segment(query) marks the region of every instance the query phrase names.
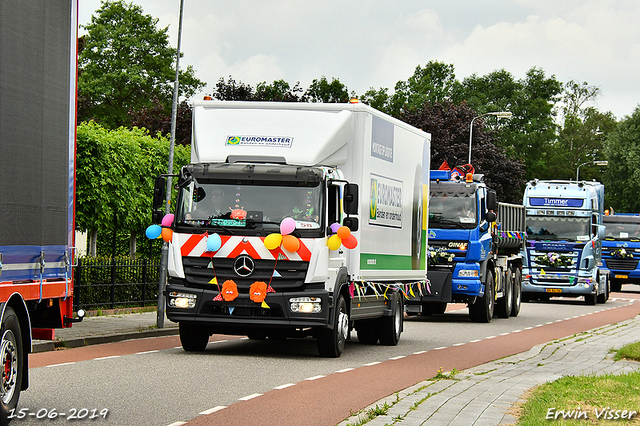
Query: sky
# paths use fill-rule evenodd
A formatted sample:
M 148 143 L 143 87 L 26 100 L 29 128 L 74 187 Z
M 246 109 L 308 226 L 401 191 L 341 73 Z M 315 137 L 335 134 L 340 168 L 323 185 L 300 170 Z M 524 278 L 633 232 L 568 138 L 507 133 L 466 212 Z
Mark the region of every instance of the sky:
M 220 78 L 230 78 L 255 87 L 257 83 L 283 79 L 292 86 L 297 82 L 306 90 L 313 80 L 324 76 L 330 81 L 335 78 L 361 96 L 370 88 L 393 88 L 397 82 L 411 77 L 417 67 L 435 61 L 453 64 L 458 81 L 474 74 L 481 76 L 502 68 L 511 73 L 515 79 L 523 79 L 533 66 L 564 83 L 572 80 L 598 87 L 601 92 L 594 105 L 602 112 L 610 111 L 619 119 L 631 115 L 640 102 L 640 1 L 636 0 L 336 0 L 184 0 L 181 69 L 192 64 L 198 78 L 208 84 L 202 94 L 211 93 Z M 170 44 L 177 46 L 180 0 L 125 0 L 142 6 L 144 12 L 159 19 L 159 28 L 169 27 Z M 100 0 L 78 0 L 79 24 L 87 24 L 101 4 Z

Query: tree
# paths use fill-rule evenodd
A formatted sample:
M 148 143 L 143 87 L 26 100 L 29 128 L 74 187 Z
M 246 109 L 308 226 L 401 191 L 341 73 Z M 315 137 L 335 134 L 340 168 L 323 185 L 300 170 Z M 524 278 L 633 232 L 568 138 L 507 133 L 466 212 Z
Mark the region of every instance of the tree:
M 333 78 L 329 83 L 325 76 L 323 76 L 319 79 L 314 79 L 305 93 L 305 100 L 312 102 L 339 103 L 346 103 L 350 101 L 350 96 L 347 87 L 337 79 Z
M 457 105 L 451 102 L 438 102 L 434 104 L 425 103 L 420 109 L 406 109 L 401 119 L 406 122 L 427 132 L 432 134 L 431 155 L 431 169 L 437 169 L 442 162 L 446 161 L 452 167 L 468 163 L 469 123 L 478 114 L 464 103 Z M 485 174 L 485 180 L 488 186 L 496 191 L 498 198 L 502 201 L 520 204 L 522 200 L 522 189 L 524 184 L 522 163 L 508 158 L 504 149 L 496 146 L 495 131 L 486 130 L 481 120 L 476 120 L 473 132 L 473 162 L 476 172 Z
M 157 99 L 153 99 L 151 107 L 143 107 L 142 109 L 129 113 L 133 126 L 147 129 L 150 134 L 154 135 L 159 133 L 166 137 L 170 137 L 171 127 L 171 114 L 167 114 L 164 105 Z M 183 101 L 178 105 L 176 119 L 176 124 L 175 143 L 178 145 L 190 146 L 191 142 L 192 116 L 192 111 L 187 101 Z
M 241 82 L 236 82 L 230 75 L 227 83 L 224 78 L 220 78 L 216 84 L 216 87 L 212 96 L 214 99 L 235 101 L 250 100 L 254 100 L 255 92 L 251 85 L 245 84 Z
M 83 48 L 79 55 L 79 69 L 78 87 L 81 104 L 79 121 L 87 121 L 92 119 L 110 128 L 131 125 L 130 111 L 136 111 L 153 106 L 153 100 L 157 99 L 167 114 L 171 110 L 175 65 L 176 49 L 170 47 L 168 39 L 168 27 L 157 29 L 158 19 L 148 15 L 144 15 L 141 7 L 121 0 L 115 1 L 103 0 L 101 7 L 91 19 L 91 23 L 83 27 L 88 31 L 82 43 Z M 191 65 L 179 74 L 180 88 L 180 95 L 190 97 L 205 84 L 197 79 Z
M 123 128 L 111 130 L 93 122 L 79 124 L 77 131 L 76 202 L 76 227 L 80 230 L 90 230 L 91 247 L 95 247 L 97 232 L 113 236 L 114 243 L 118 232 L 127 232 L 134 240 L 151 222 L 151 213 L 154 178 L 158 175 L 165 172 L 168 161 L 169 141 L 163 137 L 151 137 L 145 129 L 135 128 L 131 130 Z M 190 158 L 190 151 L 188 147 L 176 146 L 173 159 L 177 168 L 188 163 Z
M 295 86 L 292 89 L 289 84 L 283 80 L 277 80 L 269 85 L 264 82 L 258 83 L 256 90 L 255 97 L 256 99 L 266 101 L 302 102 L 306 101 L 304 94 L 304 90 L 300 87 L 300 83 L 296 82 Z

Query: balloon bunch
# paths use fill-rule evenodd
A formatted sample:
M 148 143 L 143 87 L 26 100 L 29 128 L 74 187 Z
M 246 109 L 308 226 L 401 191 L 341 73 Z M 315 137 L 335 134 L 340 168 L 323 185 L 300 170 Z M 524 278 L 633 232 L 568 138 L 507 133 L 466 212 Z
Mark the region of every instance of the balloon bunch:
M 357 246 L 358 242 L 355 236 L 351 234 L 351 230 L 346 226 L 342 226 L 338 223 L 334 223 L 329 227 L 334 234 L 330 236 L 327 242 L 329 249 L 334 251 L 339 249 L 341 245 L 348 249 L 352 249 Z
M 284 249 L 290 252 L 295 252 L 299 250 L 300 246 L 300 241 L 294 236 L 290 234 L 295 230 L 296 224 L 294 219 L 290 217 L 285 217 L 280 224 L 280 233 L 271 233 L 265 237 L 264 242 L 265 247 L 269 250 L 273 250 L 282 245 Z
M 168 214 L 163 217 L 160 225 L 155 224 L 151 225 L 146 229 L 145 233 L 148 238 L 153 240 L 161 237 L 166 242 L 171 242 L 173 235 L 173 230 L 171 229 L 174 219 L 174 214 Z

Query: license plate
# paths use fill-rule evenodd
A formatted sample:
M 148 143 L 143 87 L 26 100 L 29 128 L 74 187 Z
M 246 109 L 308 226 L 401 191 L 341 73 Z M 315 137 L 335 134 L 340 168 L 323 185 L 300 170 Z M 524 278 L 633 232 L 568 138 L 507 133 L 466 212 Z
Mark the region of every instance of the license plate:
M 628 276 L 626 275 L 615 275 L 615 278 L 622 279 L 628 279 Z
M 561 293 L 562 291 L 562 289 L 554 288 L 548 288 L 546 289 L 545 289 L 547 293 Z

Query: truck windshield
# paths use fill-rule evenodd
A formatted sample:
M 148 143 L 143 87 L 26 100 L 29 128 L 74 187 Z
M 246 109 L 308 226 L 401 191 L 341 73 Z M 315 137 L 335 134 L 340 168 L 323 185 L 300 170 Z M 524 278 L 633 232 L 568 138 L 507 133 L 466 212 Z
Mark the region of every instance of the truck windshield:
M 286 216 L 295 219 L 297 229 L 319 229 L 321 225 L 321 185 L 317 182 L 310 186 L 294 186 L 270 185 L 266 183 L 238 184 L 200 183 L 193 180 L 181 190 L 176 215 L 177 223 L 184 226 L 208 226 L 243 227 L 260 224 L 265 228 L 277 228 Z
M 430 192 L 429 205 L 429 227 L 440 228 L 457 228 L 470 229 L 475 228 L 477 222 L 476 205 L 476 193 L 469 188 L 456 188 L 455 191 L 438 190 Z M 460 191 L 460 189 L 470 189 L 467 191 Z
M 546 216 L 526 216 L 527 233 L 528 239 L 539 240 L 556 240 L 579 241 L 590 241 L 590 226 L 591 228 L 590 218 L 586 217 L 568 217 Z
M 636 223 L 605 223 L 606 227 L 605 239 L 618 240 L 640 240 L 640 224 Z

